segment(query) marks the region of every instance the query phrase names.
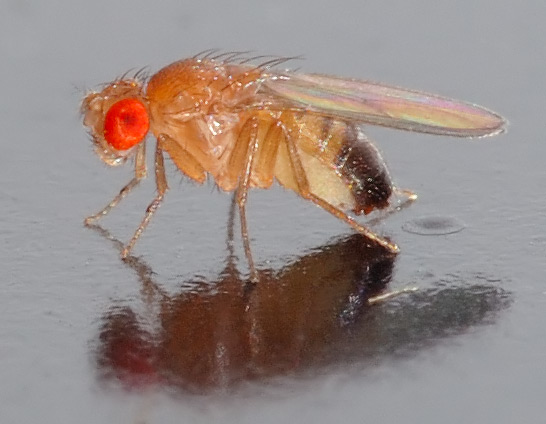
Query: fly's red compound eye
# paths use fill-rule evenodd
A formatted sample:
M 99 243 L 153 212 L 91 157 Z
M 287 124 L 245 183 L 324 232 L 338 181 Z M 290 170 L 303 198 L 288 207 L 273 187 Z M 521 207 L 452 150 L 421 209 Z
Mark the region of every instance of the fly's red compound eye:
M 127 150 L 142 141 L 146 135 L 149 129 L 149 118 L 147 110 L 143 103 L 139 100 L 134 98 L 127 98 L 117 102 L 112 105 L 106 114 L 104 124 L 104 137 L 108 143 L 116 150 Z

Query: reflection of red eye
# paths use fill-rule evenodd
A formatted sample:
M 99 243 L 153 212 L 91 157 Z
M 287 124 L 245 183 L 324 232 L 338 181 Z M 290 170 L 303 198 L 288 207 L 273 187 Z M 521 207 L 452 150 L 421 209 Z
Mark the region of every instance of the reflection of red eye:
M 104 136 L 109 145 L 118 150 L 125 150 L 129 149 L 144 139 L 149 129 L 149 119 L 147 110 L 141 101 L 133 98 L 127 98 L 113 104 L 106 114 L 104 124 Z

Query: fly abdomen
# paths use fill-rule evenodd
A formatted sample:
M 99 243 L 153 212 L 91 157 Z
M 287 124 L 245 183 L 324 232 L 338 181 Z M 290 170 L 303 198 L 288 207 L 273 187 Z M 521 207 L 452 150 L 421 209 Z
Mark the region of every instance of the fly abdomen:
M 336 159 L 337 170 L 347 181 L 355 200 L 354 213 L 359 214 L 368 214 L 373 210 L 388 207 L 392 189 L 392 183 L 384 161 L 376 148 L 356 126 L 348 124 L 345 128 L 344 143 L 339 152 Z

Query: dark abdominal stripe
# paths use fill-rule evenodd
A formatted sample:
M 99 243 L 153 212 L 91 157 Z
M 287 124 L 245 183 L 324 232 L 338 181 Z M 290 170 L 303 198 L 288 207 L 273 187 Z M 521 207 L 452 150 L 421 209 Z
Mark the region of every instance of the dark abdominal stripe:
M 358 214 L 371 212 L 374 209 L 380 209 L 388 206 L 388 200 L 392 192 L 392 184 L 384 162 L 375 146 L 369 141 L 365 137 L 355 125 L 347 124 L 345 131 L 345 141 L 343 146 L 337 156 L 336 163 L 339 171 L 346 179 L 351 188 L 355 201 L 355 207 L 354 212 Z

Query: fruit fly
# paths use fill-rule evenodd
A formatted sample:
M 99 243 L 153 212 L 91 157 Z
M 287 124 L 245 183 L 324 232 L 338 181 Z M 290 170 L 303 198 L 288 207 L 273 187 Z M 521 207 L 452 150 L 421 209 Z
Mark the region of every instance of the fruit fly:
M 269 188 L 275 180 L 348 224 L 370 240 L 394 252 L 398 251 L 397 246 L 359 223 L 349 214 L 360 215 L 387 208 L 396 194 L 402 194 L 411 200 L 416 197 L 411 191 L 397 189 L 393 184 L 381 155 L 359 127 L 364 123 L 424 133 L 462 137 L 481 137 L 501 133 L 506 123 L 502 117 L 479 106 L 421 92 L 371 82 L 317 74 L 301 74 L 276 69 L 289 58 L 272 58 L 258 65 L 252 64 L 259 58 L 247 58 L 238 53 L 215 54 L 210 51 L 170 64 L 148 78 L 138 71 L 133 77 L 123 76 L 104 86 L 101 92 L 89 92 L 81 103 L 84 122 L 91 134 L 96 153 L 108 165 L 119 165 L 134 156 L 135 176 L 104 209 L 86 219 L 88 225 L 106 214 L 146 176 L 145 139 L 150 130 L 157 140 L 155 152 L 155 175 L 157 192 L 134 235 L 121 252 L 122 258 L 127 256 L 162 202 L 168 189 L 163 157 L 166 153 L 181 172 L 200 184 L 210 176 L 221 190 L 234 191 L 239 210 L 243 244 L 253 280 L 257 276 L 250 249 L 245 208 L 249 188 Z

